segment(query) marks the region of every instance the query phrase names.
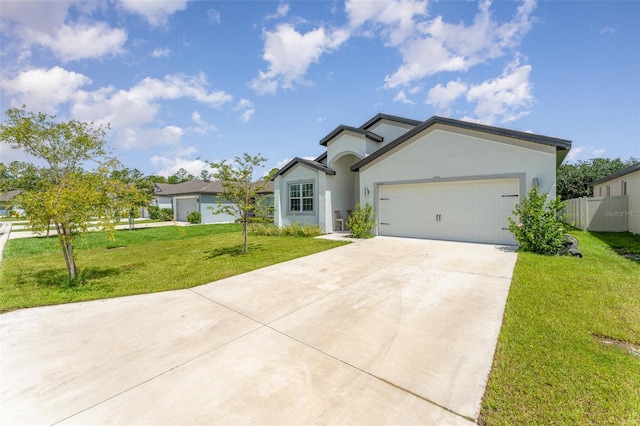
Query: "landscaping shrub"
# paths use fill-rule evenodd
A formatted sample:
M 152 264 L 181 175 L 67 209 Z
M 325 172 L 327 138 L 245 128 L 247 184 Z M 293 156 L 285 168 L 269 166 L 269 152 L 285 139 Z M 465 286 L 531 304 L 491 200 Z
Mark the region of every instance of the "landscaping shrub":
M 558 199 L 548 200 L 548 194 L 539 193 L 537 187 L 533 187 L 524 200 L 517 206 L 513 213 L 517 217 L 517 221 L 509 217 L 510 229 L 519 245 L 519 250 L 541 254 L 554 255 L 558 253 L 564 241 L 565 226 L 563 222 L 565 217 L 561 215 L 565 203 Z
M 322 235 L 322 231 L 317 225 L 305 224 L 300 224 L 296 223 L 279 228 L 272 224 L 263 224 L 255 223 L 251 225 L 249 232 L 253 235 L 270 236 L 283 236 L 306 237 L 313 237 Z
M 201 223 L 201 214 L 202 213 L 198 212 L 193 211 L 195 212 L 190 212 L 187 216 L 187 220 L 188 222 L 193 224 L 197 224 Z
M 149 206 L 148 210 L 149 218 L 149 219 L 154 220 L 159 220 L 161 216 L 160 213 L 160 208 L 157 206 Z
M 358 238 L 368 238 L 373 236 L 372 229 L 375 223 L 375 214 L 373 213 L 372 206 L 368 203 L 363 207 L 358 203 L 355 210 L 352 213 L 347 219 L 347 226 L 350 231 L 352 236 Z
M 173 212 L 171 208 L 162 208 L 160 211 L 160 217 L 159 219 L 163 221 L 169 221 L 173 220 Z

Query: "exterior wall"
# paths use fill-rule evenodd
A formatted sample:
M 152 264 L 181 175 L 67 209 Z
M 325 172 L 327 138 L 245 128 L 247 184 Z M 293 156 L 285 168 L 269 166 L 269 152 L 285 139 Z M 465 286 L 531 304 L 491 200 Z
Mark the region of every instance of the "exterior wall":
M 628 221 L 628 230 L 633 233 L 640 234 L 640 172 L 636 172 L 621 176 L 594 186 L 594 199 L 600 195 L 605 196 L 607 195 L 606 189 L 608 185 L 610 189 L 610 197 L 622 195 L 623 182 L 627 182 L 627 192 L 628 202 L 625 214 Z
M 334 161 L 334 158 L 338 157 L 346 153 L 351 153 L 362 158 L 368 153 L 367 149 L 368 142 L 374 143 L 377 148 L 379 144 L 369 140 L 362 135 L 356 135 L 347 131 L 343 131 L 341 134 L 327 143 L 327 163 L 330 168 Z
M 274 220 L 276 225 L 280 227 L 290 225 L 295 222 L 303 224 L 315 224 L 320 226 L 323 231 L 328 232 L 322 227 L 326 220 L 326 204 L 330 207 L 331 203 L 325 203 L 326 180 L 323 173 L 300 164 L 295 166 L 284 175 L 278 176 L 274 181 L 274 201 L 275 205 Z M 293 215 L 289 210 L 288 201 L 288 187 L 290 183 L 302 183 L 311 181 L 314 185 L 314 209 L 313 213 L 302 213 L 298 212 Z
M 399 137 L 414 127 L 414 126 L 407 124 L 390 121 L 382 119 L 366 130 L 368 130 L 384 138 L 383 143 L 377 143 L 373 142 L 375 145 L 375 149 L 380 148 Z M 370 154 L 373 151 L 369 151 L 366 153 Z
M 156 199 L 156 204 L 160 209 L 165 208 L 173 209 L 173 200 L 171 196 L 157 196 Z
M 225 213 L 221 213 L 215 214 L 214 209 L 217 209 L 219 206 L 219 199 L 215 195 L 204 194 L 200 196 L 200 203 L 201 223 L 205 224 L 222 223 L 228 223 L 233 222 L 237 219 L 233 216 Z
M 520 198 L 531 189 L 535 178 L 540 191 L 555 197 L 556 181 L 556 155 L 554 147 L 489 135 L 480 136 L 471 132 L 436 128 L 416 136 L 413 140 L 407 141 L 401 147 L 369 164 L 360 170 L 360 202 L 372 204 L 377 212 L 376 188 L 378 184 L 397 182 L 417 182 L 510 176 L 519 176 L 521 180 Z
M 337 159 L 331 167 L 336 173 L 335 175 L 326 177 L 327 187 L 328 191 L 331 195 L 331 200 L 332 208 L 327 217 L 331 219 L 332 228 L 335 227 L 335 211 L 340 210 L 342 219 L 346 219 L 347 214 L 347 210 L 354 210 L 355 206 L 358 201 L 359 187 L 359 174 L 350 170 L 351 166 L 361 159 L 353 155 L 346 155 Z

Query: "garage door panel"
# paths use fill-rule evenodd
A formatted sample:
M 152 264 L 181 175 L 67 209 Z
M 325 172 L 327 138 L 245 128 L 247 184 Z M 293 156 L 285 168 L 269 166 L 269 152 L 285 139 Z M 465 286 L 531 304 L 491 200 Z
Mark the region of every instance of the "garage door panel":
M 519 200 L 519 179 L 463 182 L 384 185 L 379 190 L 380 199 L 378 209 L 379 225 L 379 234 L 386 235 L 509 244 L 515 243 L 511 233 L 502 228 L 508 228 L 508 220 Z

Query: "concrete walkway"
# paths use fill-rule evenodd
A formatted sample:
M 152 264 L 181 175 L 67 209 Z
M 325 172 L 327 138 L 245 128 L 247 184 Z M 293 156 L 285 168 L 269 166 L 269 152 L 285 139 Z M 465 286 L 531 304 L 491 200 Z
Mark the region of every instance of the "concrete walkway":
M 377 237 L 187 290 L 22 310 L 0 315 L 0 424 L 428 424 L 471 425 L 477 417 L 493 357 L 516 256 L 513 249 L 489 245 L 381 237 Z

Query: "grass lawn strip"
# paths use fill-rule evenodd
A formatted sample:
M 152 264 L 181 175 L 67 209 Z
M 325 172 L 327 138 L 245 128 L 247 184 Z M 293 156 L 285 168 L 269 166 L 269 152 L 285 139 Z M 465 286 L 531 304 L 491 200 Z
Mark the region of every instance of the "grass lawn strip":
M 71 287 L 65 286 L 67 272 L 56 238 L 18 239 L 8 241 L 3 260 L 0 266 L 0 312 L 23 308 L 188 288 L 339 246 L 345 242 L 308 238 L 251 236 L 248 255 L 241 255 L 242 237 L 239 226 L 231 224 L 187 227 L 150 228 L 131 231 L 117 231 L 115 241 L 108 240 L 102 233 L 90 233 L 78 243 L 77 263 L 84 278 L 82 284 Z
M 542 256 L 519 252 L 493 366 L 481 412 L 481 424 L 496 425 L 531 424 L 640 425 L 640 358 L 632 349 L 640 347 L 640 264 L 620 256 L 603 240 L 615 237 L 577 231 L 571 233 L 578 238 L 584 258 Z M 632 251 L 640 249 L 640 237 L 628 233 L 615 235 L 618 245 Z

